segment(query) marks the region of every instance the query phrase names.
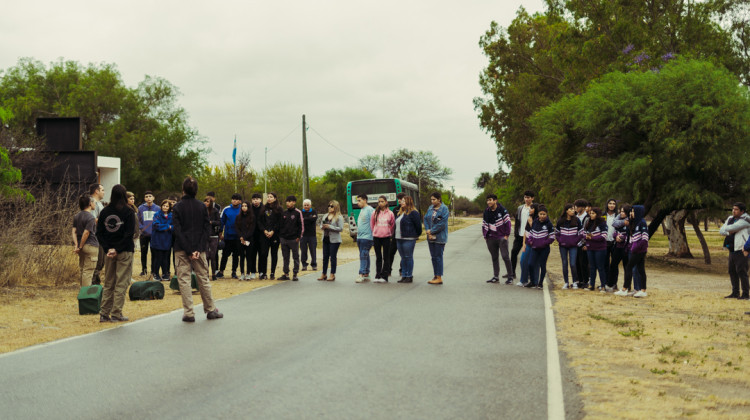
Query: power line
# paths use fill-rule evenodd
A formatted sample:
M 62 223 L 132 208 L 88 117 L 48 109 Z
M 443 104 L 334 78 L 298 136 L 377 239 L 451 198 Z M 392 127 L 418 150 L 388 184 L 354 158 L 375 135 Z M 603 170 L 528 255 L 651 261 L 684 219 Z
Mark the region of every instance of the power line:
M 300 123 L 291 131 L 283 138 L 275 144 L 266 150 L 269 151 L 269 152 L 278 146 L 282 143 L 298 129 L 301 125 L 301 123 Z
M 308 128 L 312 130 L 314 132 L 322 139 L 331 146 L 342 153 L 343 153 L 349 156 L 358 160 L 361 158 L 347 152 L 335 145 L 324 137 L 319 133 L 312 127 L 308 125 Z

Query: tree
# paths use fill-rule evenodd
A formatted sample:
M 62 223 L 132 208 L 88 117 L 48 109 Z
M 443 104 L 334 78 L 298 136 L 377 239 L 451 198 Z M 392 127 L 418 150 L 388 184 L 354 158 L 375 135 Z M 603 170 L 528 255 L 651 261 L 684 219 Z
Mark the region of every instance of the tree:
M 379 173 L 383 170 L 384 166 L 384 156 L 380 155 L 368 155 L 359 159 L 358 163 L 360 168 L 374 175 Z
M 18 187 L 22 179 L 22 175 L 21 170 L 13 166 L 7 149 L 0 145 L 0 201 L 11 199 L 23 198 L 27 202 L 33 201 L 34 197 L 27 191 Z M 6 127 L 6 122 L 10 121 L 13 114 L 0 106 L 0 144 L 5 144 L 10 136 Z
M 342 204 L 342 208 L 346 208 L 346 190 L 348 182 L 356 180 L 367 179 L 372 179 L 376 177 L 366 169 L 362 169 L 351 167 L 346 167 L 342 169 L 331 169 L 327 171 L 322 178 L 322 182 L 328 185 L 329 190 L 332 195 L 329 199 L 334 199 L 338 201 Z
M 737 76 L 706 61 L 678 59 L 668 63 L 659 71 L 613 72 L 590 84 L 582 95 L 569 96 L 542 109 L 531 120 L 535 135 L 523 164 L 536 169 L 535 186 L 549 206 L 561 207 L 564 202 L 582 193 L 597 203 L 613 197 L 644 205 L 647 211 L 656 210 L 657 214 L 649 227 L 652 235 L 665 218 L 670 217 L 670 251 L 675 256 L 689 256 L 683 223 L 692 210 L 722 208 L 725 203 L 744 198 L 750 186 L 750 99 L 747 88 L 740 84 Z
M 84 149 L 95 150 L 101 155 L 121 157 L 122 181 L 131 190 L 140 194 L 147 190 L 178 190 L 186 173 L 197 175 L 204 166 L 207 149 L 203 148 L 204 141 L 195 129 L 189 127 L 186 111 L 176 103 L 180 91 L 166 80 L 147 76 L 135 89 L 125 86 L 115 64 L 83 65 L 73 61 L 56 61 L 47 67 L 40 62 L 27 58 L 20 60 L 17 66 L 5 70 L 0 81 L 0 104 L 15 115 L 9 128 L 25 133 L 27 138 L 34 137 L 36 117 L 81 117 Z
M 262 187 L 267 184 L 267 192 L 273 192 L 277 194 L 282 205 L 288 195 L 296 195 L 301 203 L 302 183 L 302 166 L 286 162 L 279 162 L 269 167 L 262 172 L 258 180 L 258 186 Z
M 529 15 L 522 7 L 509 27 L 502 28 L 494 22 L 478 43 L 490 61 L 478 80 L 485 96 L 474 99 L 474 104 L 482 126 L 496 142 L 499 162 L 511 168 L 511 176 L 507 185 L 516 189 L 510 195 L 517 196 L 536 179 L 536 167 L 526 166 L 524 162 L 533 138 L 530 121 L 535 112 L 571 94 L 581 94 L 589 83 L 610 72 L 657 68 L 666 60 L 679 56 L 706 60 L 725 67 L 747 85 L 750 81 L 749 59 L 750 31 L 745 13 L 749 0 L 708 0 L 699 2 L 678 0 L 547 0 L 547 12 Z
M 223 164 L 212 166 L 208 164 L 197 178 L 199 186 L 199 198 L 209 191 L 213 191 L 216 195 L 217 202 L 225 205 L 230 202 L 232 194 L 237 193 L 241 194 L 244 200 L 250 201 L 253 192 L 262 192 L 262 184 L 258 185 L 257 181 L 258 175 L 250 166 L 250 155 L 246 153 L 241 153 L 237 158 L 237 162 L 236 166 L 230 162 L 224 162 Z

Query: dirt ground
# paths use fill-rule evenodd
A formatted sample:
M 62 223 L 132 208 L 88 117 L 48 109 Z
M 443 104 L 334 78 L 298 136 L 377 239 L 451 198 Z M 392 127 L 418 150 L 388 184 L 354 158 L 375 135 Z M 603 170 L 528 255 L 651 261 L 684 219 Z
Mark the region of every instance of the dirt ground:
M 560 346 L 577 376 L 586 417 L 594 419 L 680 418 L 684 417 L 742 419 L 750 418 L 750 366 L 747 360 L 750 356 L 750 316 L 743 314 L 750 309 L 750 301 L 722 298 L 731 291 L 726 270 L 726 253 L 715 252 L 713 267 L 706 269 L 701 260 L 686 263 L 664 258 L 649 258 L 646 264 L 648 283 L 648 297 L 639 299 L 592 291 L 563 289 L 561 262 L 558 249 L 554 246 L 547 265 L 553 285 L 554 308 Z M 663 255 L 667 249 L 654 248 L 654 255 Z M 623 274 L 621 269 L 618 285 L 622 285 Z

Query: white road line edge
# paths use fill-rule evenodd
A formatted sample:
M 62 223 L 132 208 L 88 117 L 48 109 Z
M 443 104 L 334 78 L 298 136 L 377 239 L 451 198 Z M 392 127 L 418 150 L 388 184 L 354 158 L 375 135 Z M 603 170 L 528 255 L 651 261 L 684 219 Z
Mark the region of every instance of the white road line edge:
M 565 413 L 560 362 L 554 317 L 549 289 L 549 278 L 544 284 L 544 299 L 546 326 L 547 352 L 547 371 L 548 385 L 547 389 L 548 399 L 547 407 L 549 420 L 565 420 Z

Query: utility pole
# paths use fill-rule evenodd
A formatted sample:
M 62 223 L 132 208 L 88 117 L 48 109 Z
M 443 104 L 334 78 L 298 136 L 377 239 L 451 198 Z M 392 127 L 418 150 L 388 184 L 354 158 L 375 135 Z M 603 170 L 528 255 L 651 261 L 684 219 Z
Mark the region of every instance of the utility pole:
M 307 147 L 306 138 L 306 134 L 307 128 L 305 120 L 305 116 L 303 113 L 302 120 L 302 137 L 303 159 L 303 180 L 302 191 L 303 199 L 309 199 L 309 183 L 308 160 Z
M 264 201 L 267 195 L 267 178 L 268 174 L 267 169 L 267 157 L 268 149 L 269 148 L 265 147 L 264 162 Z
M 382 178 L 386 178 L 385 171 L 386 171 L 385 164 L 385 156 L 383 153 L 382 158 Z

